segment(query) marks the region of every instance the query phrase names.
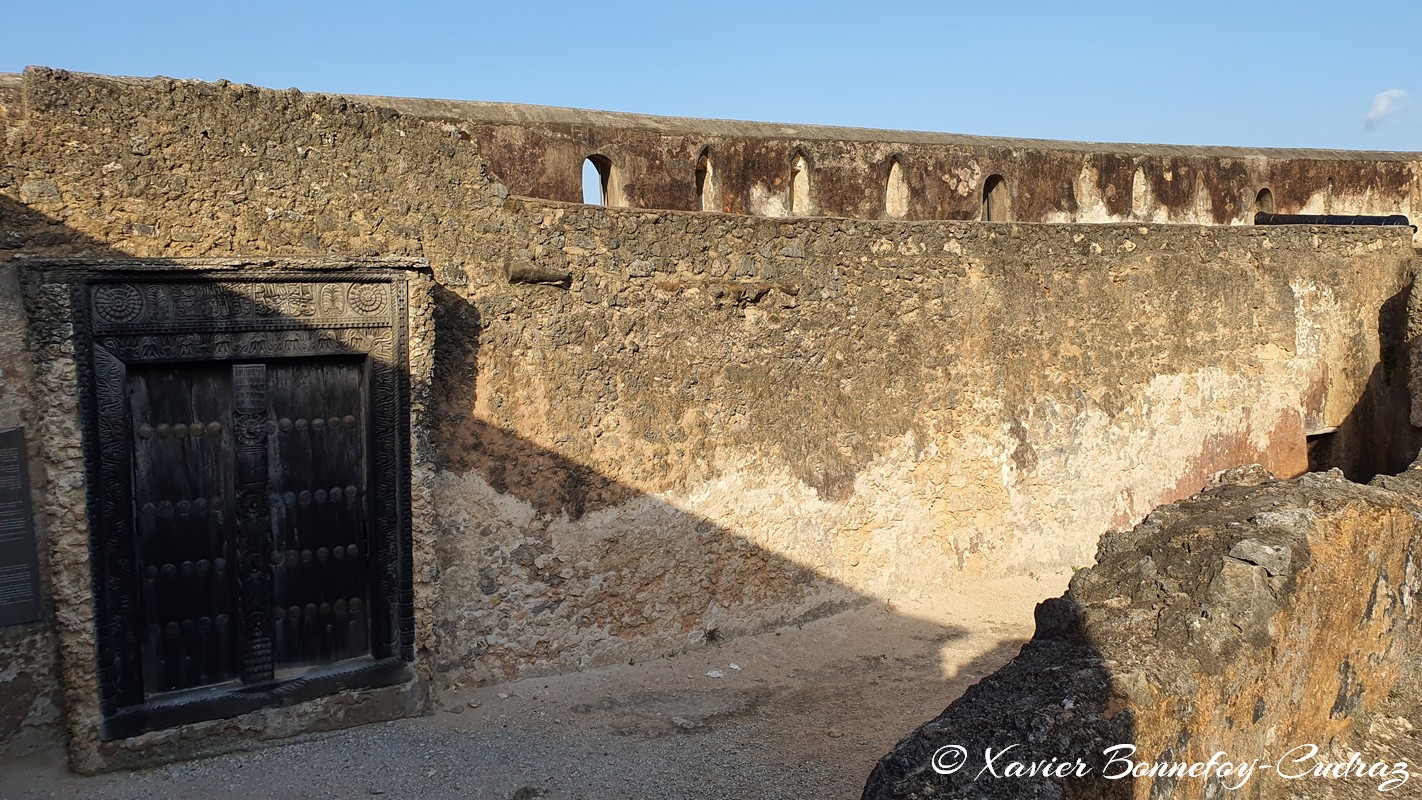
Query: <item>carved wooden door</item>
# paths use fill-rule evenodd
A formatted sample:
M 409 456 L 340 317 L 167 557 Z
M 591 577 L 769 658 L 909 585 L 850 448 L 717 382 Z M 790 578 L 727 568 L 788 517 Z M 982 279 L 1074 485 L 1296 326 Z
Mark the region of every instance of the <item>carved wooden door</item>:
M 101 736 L 110 739 L 301 702 L 338 691 L 414 684 L 414 623 L 411 548 L 407 287 L 404 274 L 380 269 L 169 271 L 166 265 L 141 264 L 79 273 L 71 286 L 84 433 Z
M 271 508 L 274 642 L 276 669 L 331 663 L 369 653 L 368 593 L 363 381 L 360 361 L 327 359 L 315 362 L 297 361 L 274 364 L 266 370 L 269 428 L 267 489 Z
M 233 517 L 233 439 L 231 421 L 231 366 L 215 364 L 183 367 L 158 366 L 135 369 L 129 373 L 128 396 L 133 422 L 134 512 L 141 594 L 143 690 L 151 694 L 224 682 L 238 677 L 237 619 Z
M 128 401 L 132 417 L 135 527 L 142 580 L 143 685 L 146 696 L 240 680 L 249 684 L 270 681 L 281 671 L 336 662 L 370 654 L 365 403 L 364 358 L 307 358 L 271 362 L 149 366 L 129 371 Z

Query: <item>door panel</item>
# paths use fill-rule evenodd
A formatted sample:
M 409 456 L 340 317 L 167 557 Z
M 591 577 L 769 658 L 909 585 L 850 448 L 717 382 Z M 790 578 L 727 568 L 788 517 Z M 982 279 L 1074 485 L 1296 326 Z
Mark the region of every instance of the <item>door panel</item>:
M 269 434 L 269 480 L 274 570 L 272 615 L 275 622 L 274 638 L 277 669 L 333 662 L 369 654 L 368 540 L 367 536 L 364 362 L 360 359 L 330 359 L 273 363 L 268 370 Z
M 141 588 L 143 691 L 147 696 L 229 682 L 262 683 L 291 670 L 370 655 L 367 507 L 365 359 L 332 357 L 251 363 L 187 364 L 140 367 L 128 372 L 128 399 L 132 421 L 134 507 Z
M 227 365 L 141 367 L 129 371 L 127 386 L 133 433 L 134 507 L 141 600 L 144 692 L 150 694 L 226 682 L 238 676 L 232 518 L 233 454 L 230 369 Z

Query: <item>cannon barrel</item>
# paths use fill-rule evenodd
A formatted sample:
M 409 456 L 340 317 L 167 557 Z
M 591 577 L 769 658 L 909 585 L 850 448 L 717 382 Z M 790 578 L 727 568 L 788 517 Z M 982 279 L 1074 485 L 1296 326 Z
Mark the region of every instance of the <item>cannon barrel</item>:
M 1280 225 L 1301 224 L 1324 225 L 1347 225 L 1370 226 L 1376 225 L 1391 226 L 1409 226 L 1410 222 L 1407 216 L 1399 214 L 1389 215 L 1342 215 L 1320 214 L 1281 214 L 1258 212 L 1254 218 L 1254 225 Z

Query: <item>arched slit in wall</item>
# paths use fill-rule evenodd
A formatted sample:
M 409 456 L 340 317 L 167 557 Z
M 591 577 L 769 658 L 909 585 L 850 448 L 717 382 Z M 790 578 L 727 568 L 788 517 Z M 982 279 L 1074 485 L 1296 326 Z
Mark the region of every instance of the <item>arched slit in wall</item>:
M 901 220 L 907 216 L 909 203 L 909 188 L 899 158 L 891 159 L 886 183 L 885 202 L 885 212 L 888 217 Z
M 805 156 L 798 152 L 791 168 L 790 179 L 790 200 L 789 207 L 791 216 L 803 216 L 808 214 L 810 210 L 810 197 L 811 187 L 809 166 Z
M 595 154 L 587 157 L 583 163 L 582 172 L 582 184 L 583 202 L 587 204 L 604 206 L 611 205 L 609 201 L 609 191 L 612 175 L 612 166 L 610 160 L 604 156 Z
M 1259 190 L 1256 196 L 1254 204 L 1254 210 L 1255 214 L 1263 213 L 1268 214 L 1273 214 L 1275 209 L 1273 196 L 1271 190 L 1266 187 Z
M 697 209 L 703 211 L 717 211 L 715 194 L 714 173 L 710 158 L 710 150 L 708 146 L 702 150 L 696 163 L 695 172 L 695 185 L 697 196 Z
M 980 219 L 983 221 L 1005 221 L 1008 217 L 1008 193 L 1005 179 L 1000 174 L 993 174 L 988 177 L 983 185 Z

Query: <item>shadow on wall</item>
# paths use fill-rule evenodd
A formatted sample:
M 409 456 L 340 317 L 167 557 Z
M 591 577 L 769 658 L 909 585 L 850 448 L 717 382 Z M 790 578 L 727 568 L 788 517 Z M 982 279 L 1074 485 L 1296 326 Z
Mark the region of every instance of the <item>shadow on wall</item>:
M 478 339 L 483 326 L 478 307 L 451 291 L 438 285 L 434 286 L 436 341 L 433 393 L 436 412 L 435 458 L 438 470 L 478 474 L 498 494 L 510 494 L 529 505 L 539 514 L 552 517 L 563 515 L 575 521 L 590 512 L 627 502 L 640 493 L 604 476 L 587 466 L 564 458 L 499 427 L 481 422 L 474 417 L 478 376 Z
M 435 398 L 428 454 L 433 458 L 435 484 L 482 483 L 465 505 L 435 505 L 433 531 L 418 532 L 412 547 L 417 664 L 439 684 L 559 671 L 704 646 L 727 637 L 802 622 L 870 602 L 868 598 L 748 542 L 710 520 L 683 511 L 524 439 L 473 418 L 480 320 L 476 307 L 437 286 L 434 385 L 416 381 L 410 392 L 416 404 Z M 102 581 L 101 594 L 117 591 L 139 602 L 101 601 L 96 628 L 84 611 L 94 593 L 87 580 L 92 545 L 83 528 L 61 510 L 83 506 L 83 464 L 50 451 L 40 455 L 50 474 L 34 476 L 46 601 L 42 622 L 0 631 L 0 653 L 21 679 L 0 683 L 0 747 L 25 725 L 24 710 L 39 704 L 63 707 L 61 684 L 68 690 L 72 747 L 90 750 L 74 762 L 86 770 L 208 754 L 236 746 L 253 735 L 219 723 L 198 723 L 178 745 L 152 750 L 99 741 L 100 702 L 94 665 L 99 639 L 129 644 L 128 674 L 102 679 L 123 684 L 126 702 L 142 703 L 166 691 L 223 682 L 236 688 L 246 664 L 230 665 L 215 648 L 205 670 L 193 675 L 161 651 L 180 649 L 184 620 L 167 618 L 142 587 L 144 570 L 164 558 Z M 902 707 L 900 719 L 927 718 L 971 679 L 997 668 L 1014 654 L 1017 644 L 1009 641 L 948 669 L 940 647 L 970 634 L 964 629 L 897 614 L 885 628 L 883 652 L 854 651 L 858 659 L 913 658 L 925 689 L 908 702 L 897 684 L 863 686 L 859 670 L 829 669 L 843 696 L 854 696 L 866 712 Z M 0 258 L 133 260 L 132 256 L 79 235 L 59 222 L 0 197 Z M 372 719 L 355 709 L 332 710 L 336 695 L 308 704 L 300 692 L 266 705 L 293 705 L 291 721 L 239 707 L 265 738 Z M 69 415 L 36 405 L 26 422 L 34 448 L 50 448 L 69 434 Z M 148 398 L 180 417 L 230 424 L 196 392 L 185 390 Z M 52 359 L 67 346 L 67 319 L 33 319 L 36 359 Z M 282 651 L 301 661 L 303 645 L 288 608 L 282 619 L 269 620 Z M 844 756 L 869 760 L 898 736 L 899 723 L 883 728 L 873 749 L 847 748 Z M 193 365 L 207 354 L 201 345 L 163 359 L 167 365 Z M 148 630 L 177 623 L 176 640 L 143 646 Z M 266 307 L 270 318 L 292 322 L 283 304 L 306 302 L 291 296 Z M 215 564 L 218 554 L 175 553 L 169 561 Z M 238 302 L 213 282 L 204 302 Z M 318 457 L 286 478 L 312 477 L 323 468 Z M 245 613 L 276 613 L 232 608 L 230 624 L 241 629 Z M 275 365 L 286 356 L 264 350 L 249 357 Z M 321 615 L 328 597 L 276 605 L 315 605 Z M 436 502 L 466 497 L 436 488 Z M 293 539 L 287 551 L 320 550 Z M 190 615 L 215 621 L 221 609 Z M 183 262 L 149 259 L 152 267 Z M 199 588 L 198 606 L 213 599 Z M 321 334 L 295 325 L 292 334 Z M 512 504 L 529 512 L 503 513 Z M 190 437 L 180 447 L 202 447 Z M 280 256 L 260 259 L 281 266 Z
M 783 668 L 810 674 L 793 699 L 772 696 L 760 702 L 760 714 L 805 715 L 804 705 L 821 706 L 824 726 L 853 725 L 856 736 L 816 741 L 813 746 L 822 759 L 862 765 L 858 780 L 821 788 L 826 796 L 854 796 L 873 765 L 873 743 L 889 747 L 908 727 L 1018 655 L 1021 640 L 999 641 L 966 660 L 950 655 L 978 632 L 899 612 L 744 539 L 713 521 L 677 508 L 572 459 L 475 418 L 478 337 L 477 308 L 455 293 L 436 287 L 437 341 L 434 388 L 436 463 L 444 476 L 474 476 L 503 502 L 514 498 L 534 516 L 512 532 L 514 514 L 471 520 L 442 499 L 453 495 L 437 489 L 440 604 L 437 613 L 436 668 L 444 684 L 456 686 L 640 659 L 711 645 L 722 639 L 811 621 L 851 607 L 872 604 L 887 612 L 888 622 L 868 634 L 850 617 L 840 618 L 858 638 L 830 667 L 821 651 L 793 654 Z M 1045 652 L 1069 665 L 1092 660 L 1064 646 Z M 1110 723 L 1110 730 L 1130 742 L 1129 713 Z M 1011 718 L 1029 726 L 1041 724 L 1031 709 L 1020 709 Z M 885 680 L 877 664 L 896 661 L 897 676 Z M 908 766 L 929 770 L 931 751 Z M 783 742 L 756 743 L 774 755 Z M 1074 687 L 1087 676 L 1066 670 Z M 833 639 L 834 619 L 819 631 Z M 783 757 L 804 758 L 804 749 Z M 843 769 L 827 771 L 837 781 Z
M 1365 483 L 1377 476 L 1397 474 L 1406 469 L 1418 455 L 1422 442 L 1422 428 L 1415 427 L 1411 420 L 1412 395 L 1409 389 L 1409 375 L 1413 374 L 1415 355 L 1409 351 L 1409 336 L 1416 334 L 1409 320 L 1409 304 L 1415 284 L 1411 284 L 1383 303 L 1378 313 L 1379 361 L 1370 372 L 1361 397 L 1338 425 L 1310 431 L 1308 438 L 1309 471 L 1323 471 L 1337 467 L 1352 482 Z
M 0 628 L 0 662 L 8 667 L 0 672 L 0 752 L 20 752 L 54 745 L 50 736 L 63 718 L 65 703 L 61 685 L 56 633 L 55 597 L 50 560 L 51 544 L 45 510 L 49 488 L 39 431 L 51 421 L 47 412 L 32 406 L 33 363 L 1 364 L 6 380 L 27 379 L 23 386 L 6 386 L 5 400 L 19 406 L 11 409 L 17 424 L 24 425 L 30 453 L 29 472 L 40 578 L 41 612 L 38 622 Z M 126 254 L 103 245 L 7 197 L 0 194 L 0 269 L 14 269 L 8 263 L 20 252 L 52 252 L 56 255 L 84 254 L 95 258 L 125 258 Z M 19 336 L 22 355 L 30 344 L 23 316 L 5 322 Z M 16 309 L 23 310 L 20 297 L 13 298 Z M 5 281 L 0 289 L 20 283 Z M 78 466 L 70 479 L 78 479 Z
M 467 685 L 658 656 L 727 638 L 805 622 L 869 603 L 870 599 L 804 565 L 758 546 L 712 520 L 677 507 L 547 447 L 480 418 L 476 411 L 481 323 L 478 307 L 451 291 L 435 287 L 436 350 L 433 391 L 436 528 L 435 541 L 440 585 L 436 616 L 438 668 L 450 684 Z M 551 439 L 584 431 L 547 431 Z M 584 387 L 569 386 L 552 389 L 575 393 Z

